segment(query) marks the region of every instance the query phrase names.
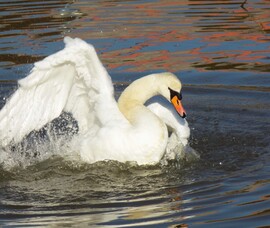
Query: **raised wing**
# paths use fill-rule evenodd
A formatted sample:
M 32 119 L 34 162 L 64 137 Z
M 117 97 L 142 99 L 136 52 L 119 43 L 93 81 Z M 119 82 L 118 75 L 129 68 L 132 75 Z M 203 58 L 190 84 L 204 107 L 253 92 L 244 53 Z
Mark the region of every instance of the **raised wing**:
M 165 98 L 161 97 L 153 97 L 153 98 L 149 100 L 146 104 L 148 108 L 160 118 L 167 126 L 170 132 L 176 135 L 177 140 L 180 141 L 185 146 L 187 145 L 189 137 L 190 137 L 190 131 L 187 120 L 179 116 L 179 115 L 174 108 Z
M 171 134 L 169 138 L 167 143 L 166 152 L 162 160 L 162 164 L 168 164 L 167 162 L 170 160 L 179 159 L 183 159 L 188 161 L 195 160 L 199 159 L 200 157 L 199 153 L 191 147 L 189 146 L 188 141 L 190 134 L 190 129 L 186 120 L 179 116 L 179 115 L 173 107 L 168 101 L 163 98 L 158 97 L 154 97 L 146 103 L 147 107 L 161 119 L 162 119 L 167 126 Z
M 66 45 L 64 49 L 54 54 L 35 64 L 31 72 L 26 78 L 19 80 L 19 88 L 10 98 L 0 112 L 0 144 L 4 146 L 8 145 L 11 141 L 18 142 L 33 130 L 37 130 L 43 127 L 44 125 L 60 115 L 62 111 L 71 112 L 78 123 L 80 132 L 83 133 L 91 129 L 97 129 L 112 118 L 122 118 L 114 99 L 112 82 L 106 70 L 98 58 L 94 48 L 90 45 L 79 39 L 72 39 L 67 36 L 64 40 Z M 100 103 L 105 100 L 108 103 L 108 109 L 113 113 L 106 116 L 103 112 L 104 107 Z

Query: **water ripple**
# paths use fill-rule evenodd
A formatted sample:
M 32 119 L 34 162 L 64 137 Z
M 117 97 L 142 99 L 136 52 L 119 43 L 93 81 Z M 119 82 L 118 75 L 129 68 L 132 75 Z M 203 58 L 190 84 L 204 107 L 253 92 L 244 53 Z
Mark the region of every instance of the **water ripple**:
M 112 75 L 118 96 L 131 81 L 149 73 L 164 71 L 176 72 L 184 83 L 183 93 L 185 105 L 189 113 L 188 121 L 192 131 L 190 145 L 200 153 L 202 159 L 191 162 L 172 162 L 166 166 L 140 167 L 135 164 L 124 164 L 112 161 L 101 162 L 93 165 L 85 164 L 66 158 L 66 149 L 61 143 L 41 148 L 44 153 L 39 154 L 34 150 L 27 153 L 19 147 L 8 152 L 0 150 L 0 226 L 26 226 L 139 227 L 248 227 L 263 227 L 269 225 L 269 201 L 270 197 L 269 162 L 270 137 L 269 132 L 269 90 L 270 86 L 269 73 L 269 36 L 270 26 L 268 2 L 252 0 L 244 1 L 176 1 L 172 0 L 166 1 L 105 1 L 67 0 L 40 1 L 13 0 L 0 2 L 0 85 L 1 108 L 17 86 L 16 81 L 28 74 L 33 63 L 63 48 L 62 38 L 67 35 L 74 37 L 78 36 L 95 45 L 102 60 Z

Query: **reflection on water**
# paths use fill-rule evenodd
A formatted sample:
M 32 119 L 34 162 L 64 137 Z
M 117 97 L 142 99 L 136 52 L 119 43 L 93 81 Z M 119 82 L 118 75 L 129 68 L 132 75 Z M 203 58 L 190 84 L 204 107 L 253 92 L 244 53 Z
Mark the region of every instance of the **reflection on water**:
M 269 35 L 270 23 L 269 18 L 270 8 L 267 1 L 248 1 L 243 6 L 241 1 L 172 1 L 118 1 L 114 2 L 108 1 L 83 1 L 51 1 L 44 6 L 44 2 L 37 1 L 15 1 L 0 3 L 2 24 L 0 30 L 0 47 L 1 51 L 0 58 L 2 67 L 1 74 L 2 79 L 22 77 L 28 72 L 29 67 L 22 67 L 28 63 L 32 63 L 39 59 L 60 49 L 63 45 L 61 41 L 63 36 L 68 35 L 73 37 L 78 36 L 94 44 L 101 53 L 102 60 L 112 72 L 139 72 L 167 70 L 177 72 L 188 71 L 189 77 L 193 77 L 203 71 L 213 70 L 234 71 L 243 71 L 262 72 L 269 72 Z M 219 77 L 215 78 L 214 83 L 219 83 Z M 249 83 L 246 77 L 241 83 Z M 265 77 L 263 73 L 260 77 Z
M 24 77 L 29 71 L 33 63 L 62 48 L 62 40 L 64 36 L 78 36 L 94 44 L 116 84 L 117 94 L 132 80 L 147 73 L 167 70 L 175 72 L 180 76 L 185 85 L 183 89 L 184 101 L 188 114 L 188 120 L 192 131 L 191 146 L 201 154 L 201 160 L 194 162 L 172 162 L 169 166 L 140 167 L 135 164 L 123 164 L 111 161 L 102 162 L 92 165 L 76 163 L 59 156 L 59 151 L 47 150 L 44 159 L 38 162 L 31 158 L 20 166 L 6 168 L 7 160 L 0 164 L 0 226 L 48 226 L 52 225 L 67 226 L 86 226 L 117 227 L 135 226 L 166 227 L 236 227 L 243 226 L 260 227 L 269 225 L 270 170 L 269 101 L 270 80 L 269 75 L 269 40 L 270 22 L 269 18 L 270 8 L 269 2 L 265 0 L 234 1 L 230 0 L 199 1 L 193 0 L 176 1 L 172 0 L 136 1 L 103 1 L 69 0 L 64 1 L 12 0 L 0 2 L 0 80 L 0 108 L 4 105 L 6 99 L 16 88 L 16 83 L 12 80 Z M 1 162 L 5 153 L 0 149 Z

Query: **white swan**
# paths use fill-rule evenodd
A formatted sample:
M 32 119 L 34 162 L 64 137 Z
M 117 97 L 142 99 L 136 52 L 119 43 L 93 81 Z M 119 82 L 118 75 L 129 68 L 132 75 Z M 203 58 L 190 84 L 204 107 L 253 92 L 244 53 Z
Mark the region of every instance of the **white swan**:
M 6 146 L 12 142 L 19 142 L 33 130 L 37 130 L 60 115 L 64 111 L 72 113 L 73 117 L 78 121 L 80 141 L 78 150 L 83 160 L 90 163 L 106 159 L 117 160 L 121 162 L 135 161 L 139 164 L 157 164 L 166 154 L 170 154 L 178 145 L 185 146 L 189 137 L 189 126 L 184 118 L 186 114 L 181 103 L 181 83 L 177 77 L 170 73 L 152 74 L 135 81 L 124 90 L 117 103 L 114 97 L 114 90 L 110 77 L 97 56 L 94 47 L 77 38 L 73 40 L 67 36 L 64 40 L 66 45 L 64 49 L 35 64 L 31 72 L 26 78 L 19 80 L 19 88 L 8 101 L 0 112 L 0 141 L 2 146 Z M 161 95 L 166 98 L 166 102 L 152 102 L 148 108 L 144 106 L 145 102 L 155 95 Z M 181 117 L 172 110 L 172 105 L 167 105 L 171 102 Z M 167 126 L 173 132 L 169 139 Z

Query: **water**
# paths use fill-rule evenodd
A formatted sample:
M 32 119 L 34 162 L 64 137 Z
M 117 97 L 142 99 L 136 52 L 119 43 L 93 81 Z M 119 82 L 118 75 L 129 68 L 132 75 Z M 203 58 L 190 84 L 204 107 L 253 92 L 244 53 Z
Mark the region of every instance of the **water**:
M 117 96 L 121 93 L 126 84 L 137 78 L 149 73 L 168 70 L 177 74 L 184 83 L 183 96 L 192 135 L 190 141 L 191 146 L 201 154 L 200 161 L 184 162 L 175 161 L 166 166 L 138 166 L 132 163 L 124 164 L 112 161 L 100 162 L 92 165 L 76 162 L 63 156 L 64 150 L 57 151 L 58 145 L 45 145 L 44 153 L 35 157 L 28 157 L 19 146 L 10 151 L 11 160 L 3 160 L 6 153 L 1 150 L 0 183 L 0 224 L 5 227 L 54 226 L 126 227 L 130 226 L 155 227 L 262 227 L 270 226 L 270 181 L 269 177 L 270 165 L 270 133 L 269 99 L 270 83 L 269 2 L 252 0 L 242 1 L 93 1 L 80 0 L 76 1 L 33 1 L 16 0 L 0 2 L 0 91 L 2 108 L 6 99 L 16 88 L 16 80 L 25 77 L 31 69 L 33 63 L 63 48 L 63 36 L 79 37 L 95 45 L 103 62 L 112 76 L 116 87 Z

